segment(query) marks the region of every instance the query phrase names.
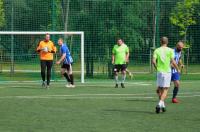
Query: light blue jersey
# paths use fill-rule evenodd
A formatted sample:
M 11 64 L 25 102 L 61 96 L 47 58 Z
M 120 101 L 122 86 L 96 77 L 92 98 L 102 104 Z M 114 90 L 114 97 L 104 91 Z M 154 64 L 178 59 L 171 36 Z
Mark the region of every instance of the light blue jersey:
M 175 47 L 174 51 L 174 55 L 175 55 L 174 59 L 177 65 L 178 65 L 179 62 L 181 58 L 181 50 L 179 53 Z M 176 73 L 178 71 L 174 68 L 172 68 L 172 73 Z
M 69 50 L 66 44 L 64 42 L 60 48 L 60 53 L 62 56 L 65 52 L 66 54 L 66 56 L 63 62 L 65 64 L 72 64 L 73 62 L 73 60 Z

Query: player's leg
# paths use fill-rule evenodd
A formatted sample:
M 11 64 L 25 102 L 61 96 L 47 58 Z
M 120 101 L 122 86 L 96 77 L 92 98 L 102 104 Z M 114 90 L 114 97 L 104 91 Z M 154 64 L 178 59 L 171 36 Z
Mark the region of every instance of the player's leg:
M 68 74 L 67 67 L 68 67 L 67 64 L 62 64 L 61 69 L 61 74 L 64 76 L 68 83 L 72 82 L 71 81 Z M 66 87 L 68 86 L 67 84 Z
M 180 80 L 179 82 L 180 78 L 180 74 L 176 72 L 177 73 L 173 73 L 172 76 L 172 81 L 174 82 L 174 86 L 172 99 L 172 103 L 178 103 L 179 102 L 176 97 L 178 93 L 180 85 Z
M 41 75 L 43 83 L 42 81 L 42 87 L 45 87 L 46 85 L 45 81 L 45 77 L 46 65 L 46 61 L 42 60 L 40 61 L 41 69 Z
M 61 73 L 65 78 L 67 81 L 69 83 L 64 86 L 69 87 L 69 84 L 71 80 L 70 79 L 67 73 L 67 69 L 65 67 L 63 63 L 61 70 Z
M 161 93 L 161 90 L 160 89 L 162 88 L 158 87 L 157 86 L 156 92 L 160 100 Z
M 118 88 L 119 81 L 118 78 L 119 69 L 119 65 L 114 65 L 114 70 L 113 68 L 114 73 L 115 83 L 115 88 Z
M 168 90 L 170 86 L 171 77 L 171 73 L 158 73 L 157 76 L 157 84 L 159 88 L 159 92 L 160 98 L 157 106 L 156 107 L 156 113 L 160 113 L 161 108 L 164 113 L 166 111 L 165 102 L 164 102 L 167 96 Z
M 166 112 L 165 100 L 167 97 L 168 92 L 169 88 L 168 87 L 164 87 L 166 88 L 163 88 L 162 93 L 160 97 L 161 102 L 162 100 L 161 107 L 162 111 L 165 112 Z
M 127 67 L 128 67 L 128 62 L 126 65 L 126 72 L 132 80 L 133 77 L 133 74 L 129 71 Z
M 70 80 L 71 86 L 71 87 L 75 87 L 74 82 L 74 78 L 72 70 L 72 66 L 73 65 L 69 64 L 67 69 L 69 77 L 71 81 Z
M 178 103 L 179 102 L 176 97 L 178 93 L 180 85 L 180 81 L 179 80 L 175 80 L 177 81 L 174 81 L 174 86 L 172 99 L 172 103 Z
M 122 65 L 121 66 L 121 71 L 122 75 L 121 86 L 123 88 L 125 88 L 124 84 L 126 77 L 126 65 L 124 64 Z
M 47 88 L 49 88 L 51 76 L 51 71 L 53 63 L 54 62 L 50 60 L 48 61 L 47 62 Z
M 161 109 L 164 113 L 166 111 L 165 100 L 167 97 L 168 89 L 170 88 L 166 87 L 162 87 L 164 88 L 159 87 L 160 91 L 159 89 L 160 93 L 160 98 L 157 106 L 156 107 L 156 113 L 160 113 L 160 111 Z

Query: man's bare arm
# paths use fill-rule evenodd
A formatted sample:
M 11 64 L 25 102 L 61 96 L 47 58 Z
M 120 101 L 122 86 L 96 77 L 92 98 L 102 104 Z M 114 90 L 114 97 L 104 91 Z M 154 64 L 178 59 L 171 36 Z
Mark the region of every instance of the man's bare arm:
M 129 62 L 129 54 L 130 56 L 129 52 L 127 52 L 126 57 L 126 62 Z
M 171 59 L 171 62 L 176 70 L 180 73 L 180 70 L 177 64 L 176 65 L 176 61 L 173 59 Z
M 65 59 L 66 55 L 66 53 L 64 53 L 61 57 L 56 63 L 59 64 Z
M 155 69 L 157 70 L 157 66 L 156 59 L 154 57 L 152 60 L 152 63 Z
M 114 53 L 112 56 L 112 64 L 114 64 L 115 58 Z

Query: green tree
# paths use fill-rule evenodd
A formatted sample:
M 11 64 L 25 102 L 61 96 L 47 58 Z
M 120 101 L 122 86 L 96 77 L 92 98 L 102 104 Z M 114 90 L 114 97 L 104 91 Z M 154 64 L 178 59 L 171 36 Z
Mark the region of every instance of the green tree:
M 195 14 L 195 7 L 200 4 L 200 1 L 198 0 L 185 0 L 181 2 L 177 2 L 177 5 L 176 6 L 172 11 L 170 18 L 170 22 L 174 25 L 179 27 L 179 32 L 180 36 L 182 36 L 186 42 L 187 32 L 188 28 L 192 25 L 195 25 L 196 23 L 196 18 L 197 16 Z
M 1 29 L 4 25 L 5 27 L 5 15 L 3 3 L 3 0 L 0 0 L 0 27 Z

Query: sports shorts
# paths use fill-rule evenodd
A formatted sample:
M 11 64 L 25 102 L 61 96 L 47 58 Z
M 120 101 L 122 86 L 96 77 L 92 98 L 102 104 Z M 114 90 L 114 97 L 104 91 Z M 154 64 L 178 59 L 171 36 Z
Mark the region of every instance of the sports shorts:
M 170 87 L 171 77 L 171 72 L 167 73 L 159 72 L 157 74 L 157 86 L 159 87 L 166 88 Z
M 125 71 L 127 66 L 125 65 L 127 64 L 117 64 L 115 65 L 114 66 L 114 72 Z
M 171 74 L 171 81 L 176 81 L 180 80 L 180 73 L 176 72 L 175 72 Z

